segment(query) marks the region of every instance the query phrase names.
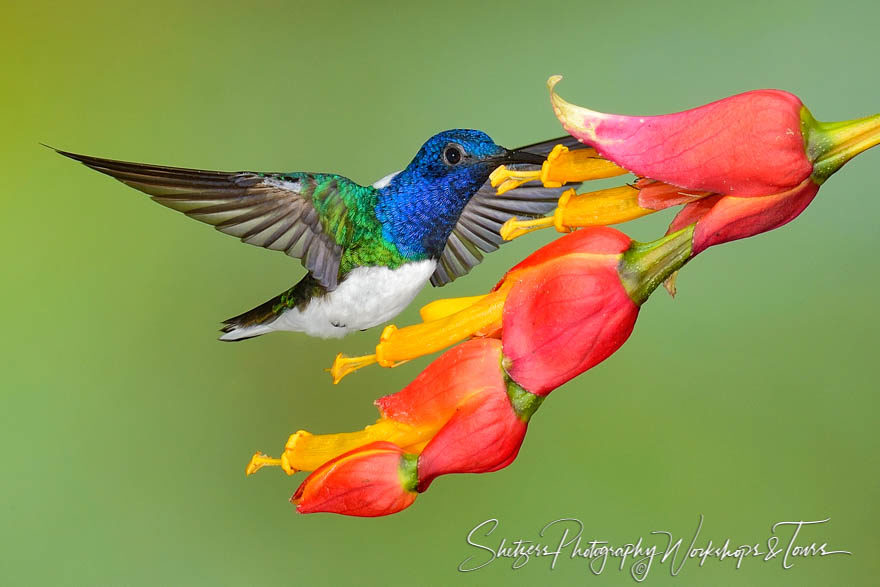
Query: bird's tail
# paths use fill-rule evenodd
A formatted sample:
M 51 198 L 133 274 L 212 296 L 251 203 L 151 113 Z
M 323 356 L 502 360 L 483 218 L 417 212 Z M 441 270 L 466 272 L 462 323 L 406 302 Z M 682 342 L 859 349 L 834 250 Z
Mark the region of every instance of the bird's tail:
M 239 341 L 269 333 L 275 330 L 271 325 L 280 315 L 279 306 L 283 306 L 285 298 L 292 289 L 285 292 L 242 314 L 223 321 L 224 326 L 220 329 L 223 334 L 218 339 L 222 341 Z
M 313 298 L 322 297 L 327 291 L 311 274 L 307 274 L 304 278 L 291 288 L 258 306 L 244 313 L 224 321 L 220 341 L 236 341 L 251 338 L 277 330 L 301 330 L 297 326 L 289 321 L 275 325 L 276 320 L 289 310 L 294 311 L 301 310 L 306 307 Z

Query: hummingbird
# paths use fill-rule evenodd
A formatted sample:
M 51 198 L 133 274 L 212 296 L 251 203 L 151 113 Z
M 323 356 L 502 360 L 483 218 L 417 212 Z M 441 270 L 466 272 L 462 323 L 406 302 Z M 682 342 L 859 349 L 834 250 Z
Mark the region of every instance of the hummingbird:
M 521 187 L 498 197 L 487 180 L 496 167 L 540 166 L 553 146 L 584 147 L 570 136 L 509 150 L 496 144 L 487 134 L 479 130 L 455 129 L 438 133 L 426 141 L 405 169 L 388 175 L 366 187 L 338 174 L 298 172 L 217 172 L 119 161 L 54 150 L 151 196 L 153 200 L 250 244 L 281 252 L 300 260 L 309 273 L 291 288 L 249 311 L 224 321 L 220 341 L 244 340 L 275 331 L 299 331 L 315 337 L 334 338 L 385 323 L 403 310 L 429 281 L 439 287 L 465 274 L 502 243 L 499 228 L 510 216 L 533 217 L 552 211 L 563 188 Z

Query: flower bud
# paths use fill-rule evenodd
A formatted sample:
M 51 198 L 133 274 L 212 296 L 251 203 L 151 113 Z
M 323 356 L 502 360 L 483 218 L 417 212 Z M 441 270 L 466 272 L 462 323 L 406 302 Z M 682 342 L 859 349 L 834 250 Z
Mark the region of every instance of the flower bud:
M 297 490 L 291 499 L 300 513 L 328 512 L 353 516 L 370 517 L 392 514 L 404 509 L 413 503 L 417 495 L 416 460 L 415 456 L 405 454 L 403 450 L 393 443 L 380 441 L 363 446 L 342 455 L 324 464 L 307 477 Z
M 629 296 L 621 281 L 618 269 L 623 253 L 631 244 L 630 239 L 618 231 L 605 227 L 590 227 L 560 238 L 532 255 L 511 270 L 506 278 L 516 280 L 505 302 L 502 337 L 506 368 L 517 383 L 535 394 L 545 395 L 563 383 L 605 359 L 625 342 L 633 329 L 639 307 Z
M 791 190 L 778 194 L 761 197 L 741 197 L 716 195 L 690 203 L 683 207 L 670 225 L 669 234 L 696 222 L 692 251 L 693 256 L 712 246 L 756 235 L 782 226 L 797 217 L 812 201 L 819 189 L 818 185 L 808 178 L 802 184 Z
M 510 464 L 517 455 L 527 428 L 528 415 L 524 420 L 518 415 L 505 386 L 487 388 L 471 396 L 461 403 L 455 413 L 426 446 L 420 455 L 418 468 L 419 478 L 418 491 L 425 491 L 436 476 L 455 473 L 484 473 L 498 470 Z
M 682 112 L 656 116 L 628 116 L 600 113 L 568 103 L 552 90 L 561 77 L 555 76 L 548 81 L 554 111 L 567 131 L 583 142 L 592 146 L 605 158 L 638 175 L 689 189 L 742 196 L 768 195 L 792 189 L 810 176 L 813 171 L 813 163 L 807 156 L 802 116 L 806 111 L 800 99 L 785 91 L 768 89 L 750 91 Z

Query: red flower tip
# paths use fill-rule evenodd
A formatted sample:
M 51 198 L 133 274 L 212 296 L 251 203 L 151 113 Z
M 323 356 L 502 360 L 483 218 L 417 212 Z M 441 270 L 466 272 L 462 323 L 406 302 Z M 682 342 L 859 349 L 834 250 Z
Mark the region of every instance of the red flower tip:
M 310 474 L 299 487 L 291 499 L 300 513 L 325 512 L 364 517 L 382 516 L 398 512 L 412 504 L 416 497 L 415 455 L 406 455 L 401 448 L 390 442 L 379 441 L 365 445 L 329 461 Z

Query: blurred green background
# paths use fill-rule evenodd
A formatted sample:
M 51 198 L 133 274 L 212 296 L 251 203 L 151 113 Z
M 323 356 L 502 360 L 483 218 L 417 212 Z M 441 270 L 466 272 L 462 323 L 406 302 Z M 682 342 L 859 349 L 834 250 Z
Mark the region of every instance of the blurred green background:
M 846 119 L 879 111 L 877 2 L 646 2 L 364 3 L 6 1 L 2 26 L 1 161 L 3 288 L 0 529 L 0 576 L 5 585 L 193 585 L 633 583 L 612 565 L 595 577 L 584 562 L 534 560 L 516 572 L 505 559 L 468 575 L 455 570 L 468 556 L 484 554 L 464 543 L 468 530 L 490 517 L 502 523 L 487 543 L 536 536 L 544 523 L 567 516 L 583 520 L 587 537 L 625 543 L 664 529 L 689 541 L 700 513 L 706 517 L 700 542 L 765 543 L 774 521 L 832 519 L 802 539 L 852 551 L 854 555 L 807 559 L 784 571 L 779 562 L 689 561 L 677 577 L 656 565 L 647 582 L 659 585 L 875 585 L 880 569 L 878 529 L 877 348 L 878 151 L 865 153 L 828 182 L 807 212 L 782 230 L 708 251 L 682 273 L 675 302 L 661 291 L 647 304 L 632 339 L 608 361 L 553 394 L 536 416 L 517 462 L 494 475 L 441 477 L 407 512 L 378 520 L 297 514 L 287 500 L 300 480 L 270 469 L 245 479 L 244 466 L 256 448 L 276 455 L 295 429 L 328 432 L 359 429 L 376 418 L 372 399 L 401 388 L 429 362 L 420 359 L 394 370 L 367 368 L 334 387 L 323 370 L 337 353 L 360 354 L 374 347 L 379 329 L 331 342 L 285 333 L 237 344 L 216 342 L 218 323 L 282 291 L 303 274 L 298 263 L 224 236 L 153 203 L 138 193 L 41 148 L 38 142 L 100 156 L 211 169 L 335 171 L 366 183 L 406 164 L 426 137 L 444 128 L 475 127 L 510 147 L 560 135 L 543 83 L 550 73 L 566 75 L 558 91 L 572 101 L 610 112 L 653 114 L 680 110 L 748 89 L 775 86 L 798 93 L 819 119 Z M 482 293 L 512 264 L 556 235 L 547 230 L 506 246 L 467 277 L 442 290 L 426 289 L 396 324 L 414 322 L 419 306 L 438 297 Z M 649 241 L 663 232 L 670 215 L 660 214 L 624 227 L 634 237 Z

